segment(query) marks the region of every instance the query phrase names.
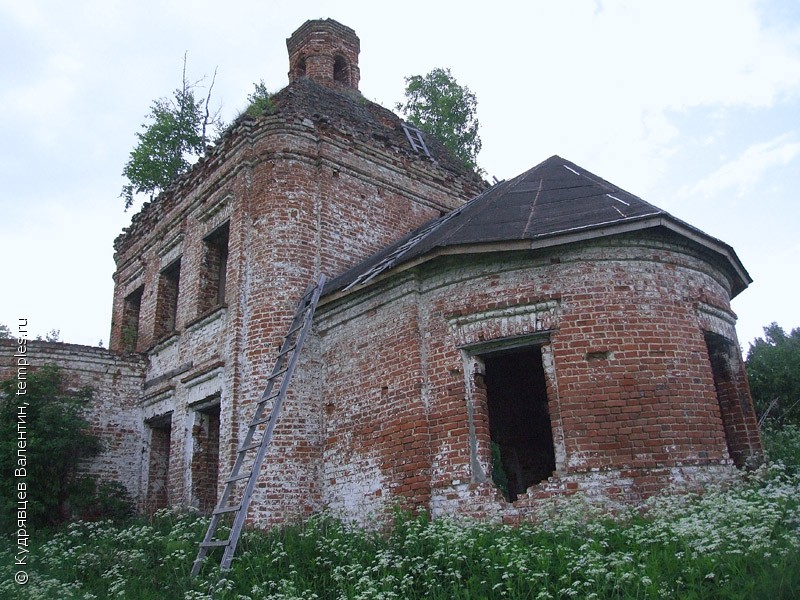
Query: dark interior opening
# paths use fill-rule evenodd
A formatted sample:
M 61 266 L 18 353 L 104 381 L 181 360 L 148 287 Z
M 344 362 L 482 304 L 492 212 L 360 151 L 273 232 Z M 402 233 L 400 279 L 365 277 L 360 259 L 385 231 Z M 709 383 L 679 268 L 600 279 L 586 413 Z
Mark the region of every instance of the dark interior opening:
M 731 368 L 730 361 L 731 343 L 721 336 L 710 332 L 705 332 L 705 339 L 711 366 L 712 374 L 725 434 L 725 439 L 729 454 L 735 461 L 738 455 L 732 447 L 731 440 L 736 437 L 734 417 L 733 413 L 736 407 L 737 389 L 735 378 Z
M 151 430 L 149 461 L 149 469 L 147 499 L 147 508 L 150 513 L 162 508 L 166 508 L 169 504 L 168 491 L 168 482 L 170 458 L 171 436 L 171 413 L 148 423 Z
M 220 427 L 220 405 L 216 404 L 197 411 L 193 433 L 195 447 L 192 465 L 192 472 L 194 492 L 198 502 L 198 508 L 201 514 L 210 514 L 216 506 L 219 465 Z
M 334 81 L 339 83 L 346 84 L 348 83 L 348 72 L 347 63 L 343 56 L 336 56 L 334 64 Z
M 162 271 L 159 280 L 156 314 L 156 339 L 175 331 L 180 280 L 180 273 L 181 261 L 179 258 Z
M 124 298 L 122 333 L 122 342 L 123 350 L 129 352 L 134 352 L 137 347 L 139 332 L 139 323 L 144 287 L 142 286 Z
M 229 237 L 229 223 L 227 222 L 218 228 L 204 239 L 204 269 L 201 280 L 202 290 L 200 308 L 201 312 L 225 304 Z
M 546 382 L 540 346 L 521 350 L 484 356 L 489 425 L 494 457 L 493 478 L 509 501 L 513 501 L 530 487 L 548 478 L 555 470 L 555 454 L 549 413 Z

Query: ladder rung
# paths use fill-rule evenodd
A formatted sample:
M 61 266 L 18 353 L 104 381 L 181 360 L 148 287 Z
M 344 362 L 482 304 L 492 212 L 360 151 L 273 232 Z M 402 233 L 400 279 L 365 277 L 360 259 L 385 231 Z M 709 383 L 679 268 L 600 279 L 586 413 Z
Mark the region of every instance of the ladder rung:
M 226 483 L 230 483 L 238 481 L 249 478 L 251 474 L 249 473 L 245 473 L 247 474 L 241 474 L 234 476 L 229 477 L 225 482 Z
M 288 367 L 283 367 L 283 368 L 276 372 L 272 374 L 268 377 L 268 381 L 276 378 L 282 375 L 288 371 Z
M 250 427 L 254 427 L 268 422 L 271 420 L 271 415 L 267 415 L 269 416 L 263 417 L 250 423 Z
M 296 347 L 296 342 L 295 344 L 291 344 L 288 348 L 285 349 L 280 351 L 276 358 L 277 359 L 289 353 L 295 349 Z
M 215 509 L 212 513 L 213 515 L 223 514 L 238 511 L 240 508 L 240 504 L 235 506 L 228 506 L 220 508 Z
M 261 441 L 253 443 L 252 443 L 239 449 L 238 453 L 243 453 L 258 448 L 262 445 Z
M 279 391 L 271 395 L 266 397 L 262 397 L 258 402 L 258 405 L 262 405 L 275 399 L 280 395 L 280 389 Z
M 305 319 L 302 319 L 300 323 L 295 327 L 291 328 L 287 333 L 285 337 L 286 338 L 288 338 L 301 329 L 305 326 Z
M 203 542 L 200 543 L 200 547 L 206 548 L 219 547 L 225 547 L 230 544 L 230 540 L 213 540 L 215 541 Z

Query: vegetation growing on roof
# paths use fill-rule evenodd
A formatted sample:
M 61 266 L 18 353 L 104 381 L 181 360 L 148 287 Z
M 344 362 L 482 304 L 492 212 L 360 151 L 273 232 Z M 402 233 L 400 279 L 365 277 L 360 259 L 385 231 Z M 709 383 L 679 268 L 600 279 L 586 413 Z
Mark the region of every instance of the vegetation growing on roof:
M 254 91 L 247 96 L 248 106 L 243 113 L 249 116 L 253 117 L 268 113 L 272 113 L 275 109 L 274 103 L 272 102 L 271 95 L 268 91 L 263 79 L 258 83 L 254 83 Z
M 154 100 L 147 118 L 149 122 L 142 124 L 142 131 L 135 133 L 138 141 L 131 153 L 122 174 L 129 182 L 124 185 L 120 195 L 125 201 L 125 208 L 132 206 L 135 194 L 147 194 L 151 200 L 159 192 L 163 190 L 180 175 L 189 169 L 193 161 L 204 153 L 208 140 L 221 130 L 223 125 L 218 111 L 211 111 L 211 98 L 216 76 L 216 69 L 204 96 L 198 99 L 196 95 L 204 78 L 194 82 L 188 81 L 186 71 L 187 62 L 184 56 L 181 85 L 173 93 L 172 97 L 164 97 Z
M 406 119 L 421 130 L 438 138 L 448 149 L 454 155 L 473 171 L 480 172 L 477 163 L 477 157 L 482 145 L 478 134 L 479 122 L 476 115 L 477 101 L 475 94 L 467 87 L 459 85 L 448 68 L 435 68 L 424 76 L 418 75 L 406 77 L 405 101 L 396 104 L 396 109 L 402 112 Z

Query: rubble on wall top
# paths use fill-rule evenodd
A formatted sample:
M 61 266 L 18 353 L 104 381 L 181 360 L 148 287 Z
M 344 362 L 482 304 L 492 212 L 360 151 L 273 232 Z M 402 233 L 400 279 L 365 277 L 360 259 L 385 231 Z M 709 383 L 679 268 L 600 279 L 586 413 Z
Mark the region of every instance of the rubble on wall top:
M 434 137 L 426 135 L 425 140 L 429 155 L 419 153 L 410 145 L 403 127 L 403 120 L 390 110 L 368 100 L 353 89 L 335 89 L 321 85 L 303 76 L 272 96 L 272 110 L 259 117 L 243 116 L 236 120 L 221 137 L 217 144 L 208 148 L 206 154 L 186 173 L 179 177 L 155 199 L 144 203 L 138 213 L 134 215 L 130 226 L 124 229 L 114 242 L 115 251 L 120 252 L 133 237 L 140 235 L 149 227 L 154 225 L 178 202 L 206 177 L 210 175 L 225 162 L 228 153 L 242 137 L 256 133 L 260 125 L 278 120 L 305 122 L 309 121 L 321 129 L 341 132 L 366 144 L 381 145 L 403 160 L 414 161 L 429 168 L 441 170 L 443 179 L 459 178 L 463 181 L 471 181 L 479 188 L 485 184 L 481 178 L 458 160 Z

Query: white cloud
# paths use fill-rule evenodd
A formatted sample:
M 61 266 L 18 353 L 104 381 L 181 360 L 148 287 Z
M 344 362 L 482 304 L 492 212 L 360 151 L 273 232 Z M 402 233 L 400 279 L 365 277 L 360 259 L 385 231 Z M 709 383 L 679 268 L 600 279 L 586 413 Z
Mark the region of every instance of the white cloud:
M 753 145 L 749 147 L 732 160 L 728 162 L 692 186 L 686 186 L 679 192 L 682 197 L 708 197 L 732 190 L 739 197 L 755 190 L 772 168 L 788 166 L 800 153 L 800 143 L 793 134 L 784 134 L 770 141 Z
M 90 249 L 62 242 L 57 219 L 44 218 L 43 204 L 53 201 L 76 213 L 73 235 L 114 237 L 122 224 L 90 221 L 84 213 L 121 213 L 120 172 L 152 99 L 169 94 L 179 80 L 183 53 L 188 50 L 190 76 L 209 74 L 219 65 L 215 97 L 222 100 L 229 120 L 261 77 L 273 91 L 286 84 L 287 61 L 285 39 L 306 19 L 331 17 L 355 29 L 361 40 L 361 88 L 365 96 L 389 107 L 402 96 L 403 77 L 443 65 L 477 94 L 484 150 L 478 160 L 491 176 L 512 177 L 555 152 L 667 209 L 678 188 L 705 193 L 751 189 L 797 157 L 800 136 L 774 137 L 789 128 L 777 122 L 800 104 L 800 50 L 797 19 L 783 19 L 780 29 L 769 29 L 759 10 L 770 11 L 769 5 L 744 0 L 560 1 L 466 0 L 456 3 L 409 0 L 388 20 L 366 0 L 342 0 L 334 5 L 320 0 L 280 4 L 258 0 L 231 0 L 222 11 L 214 0 L 137 1 L 76 0 L 72 2 L 0 0 L 0 51 L 13 58 L 0 74 L 0 132 L 5 143 L 0 152 L 1 205 L 7 229 L 18 217 L 36 225 L 37 234 L 82 265 L 80 254 L 97 253 L 110 260 L 110 241 L 102 241 Z M 86 287 L 82 303 L 104 312 L 108 306 L 109 267 L 83 269 Z M 711 174 L 721 162 L 699 173 L 711 152 L 733 154 L 749 142 L 768 139 Z M 50 262 L 44 244 L 31 277 L 46 278 Z M 759 137 L 738 137 L 744 128 L 737 126 L 748 112 Z M 7 301 L 0 298 L 0 320 L 16 316 Z M 694 205 L 686 218 L 694 224 L 702 216 Z M 0 277 L 12 277 L 11 266 L 0 265 Z M 52 326 L 69 331 L 67 317 Z M 696 117 L 702 115 L 721 115 L 712 122 Z M 100 330 L 91 337 L 106 336 L 107 323 Z M 699 140 L 710 144 L 698 152 Z

